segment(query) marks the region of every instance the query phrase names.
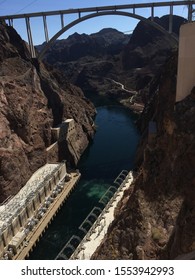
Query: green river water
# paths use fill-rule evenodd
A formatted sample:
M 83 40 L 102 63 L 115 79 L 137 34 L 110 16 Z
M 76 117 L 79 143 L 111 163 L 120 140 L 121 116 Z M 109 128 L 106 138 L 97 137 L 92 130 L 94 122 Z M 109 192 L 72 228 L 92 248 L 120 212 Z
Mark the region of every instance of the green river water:
M 60 210 L 55 218 L 52 222 L 31 254 L 29 259 L 55 259 L 56 256 L 66 243 L 70 239 L 72 235 L 80 235 L 78 228 L 93 207 L 97 205 L 99 200 L 109 187 L 117 176 L 123 169 L 130 170 L 133 168 L 136 149 L 139 139 L 139 135 L 134 123 L 135 117 L 129 110 L 121 106 L 117 106 L 106 106 L 98 107 L 95 121 L 97 129 L 93 142 L 89 146 L 83 155 L 79 163 L 78 167 L 82 175 L 81 180 L 69 198 Z

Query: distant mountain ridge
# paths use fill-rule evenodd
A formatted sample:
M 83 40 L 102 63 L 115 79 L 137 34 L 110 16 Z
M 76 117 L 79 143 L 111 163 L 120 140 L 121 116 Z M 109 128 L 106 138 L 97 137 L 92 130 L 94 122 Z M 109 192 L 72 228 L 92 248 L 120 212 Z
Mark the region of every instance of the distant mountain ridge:
M 74 33 L 66 39 L 56 41 L 52 47 L 45 53 L 44 61 L 63 71 L 64 73 L 71 82 L 82 88 L 83 92 L 90 93 L 91 97 L 95 94 L 104 95 L 131 108 L 136 109 L 129 101 L 133 98 L 133 102 L 143 103 L 147 102 L 148 96 L 145 88 L 149 86 L 154 76 L 159 73 L 161 68 L 164 64 L 174 48 L 177 48 L 177 44 L 173 38 L 169 35 L 167 36 L 163 33 L 145 22 L 140 21 L 137 25 L 132 35 L 126 35 L 112 28 L 107 28 L 90 35 Z M 178 16 L 173 16 L 173 31 L 178 36 L 180 25 L 186 21 L 184 18 Z M 155 16 L 154 21 L 168 30 L 169 22 L 169 15 L 159 18 Z M 125 91 L 119 84 L 124 84 Z M 38 46 L 39 50 L 44 46 Z
M 67 39 L 57 40 L 46 54 L 45 59 L 47 62 L 52 64 L 58 61 L 63 62 L 68 62 L 77 60 L 86 56 L 91 56 L 98 57 L 104 55 L 110 54 L 115 55 L 119 53 L 123 47 L 125 45 L 129 42 L 130 35 L 126 35 L 112 28 L 105 28 L 96 33 L 90 35 L 84 34 L 86 33 L 81 34 L 75 33 L 69 36 Z M 37 49 L 40 50 L 42 49 L 45 43 L 42 45 L 37 46 Z

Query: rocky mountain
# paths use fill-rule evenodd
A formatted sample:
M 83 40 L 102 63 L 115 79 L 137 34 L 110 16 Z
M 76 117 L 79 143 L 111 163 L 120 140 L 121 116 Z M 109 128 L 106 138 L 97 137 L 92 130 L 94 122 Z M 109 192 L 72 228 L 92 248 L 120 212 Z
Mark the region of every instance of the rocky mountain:
M 105 239 L 94 255 L 94 259 L 195 259 L 195 177 L 193 167 L 195 163 L 195 86 L 186 98 L 175 105 L 176 87 L 177 61 L 177 53 L 174 53 L 163 69 L 162 73 L 158 79 L 158 87 L 150 93 L 153 97 L 146 107 L 141 117 L 141 128 L 145 135 L 142 139 L 138 153 L 141 158 L 132 190 L 125 193 L 122 201 L 118 207 L 115 214 L 116 218 L 112 224 Z
M 63 75 L 51 69 L 47 69 L 43 64 L 31 59 L 26 45 L 13 28 L 1 23 L 0 26 L 0 125 L 0 201 L 2 201 L 10 195 L 14 195 L 26 182 L 37 169 L 46 163 L 47 158 L 45 149 L 53 143 L 51 132 L 51 128 L 59 124 L 66 118 L 74 118 L 77 133 L 75 143 L 75 148 L 79 157 L 88 144 L 94 133 L 93 124 L 93 118 L 95 114 L 95 110 L 93 106 L 84 96 L 81 90 L 75 86 L 71 85 Z M 73 154 L 64 146 L 59 150 L 59 154 L 54 154 L 54 160 L 58 160 L 60 154 L 60 160 L 67 159 L 71 164 L 75 164 L 75 159 Z
M 145 104 L 147 99 L 146 92 L 142 91 L 150 83 L 152 79 L 160 69 L 170 55 L 173 48 L 177 47 L 177 44 L 171 36 L 166 36 L 160 31 L 144 22 L 139 22 L 133 33 L 130 37 L 113 29 L 104 29 L 97 33 L 89 35 L 83 34 L 74 34 L 67 39 L 58 41 L 54 45 L 46 54 L 44 61 L 48 62 L 64 72 L 67 77 L 75 84 L 82 88 L 89 98 L 93 98 L 94 94 L 106 96 L 131 108 L 136 110 L 136 103 Z M 173 16 L 173 32 L 178 35 L 179 31 L 179 26 L 186 20 L 178 16 Z M 168 30 L 169 16 L 164 16 L 160 18 L 156 17 L 154 21 Z
M 63 72 L 70 81 L 80 87 L 86 92 L 94 91 L 96 93 L 105 93 L 105 92 L 109 83 L 110 86 L 111 81 L 107 79 L 107 74 L 112 71 L 115 71 L 114 66 L 115 68 L 114 61 L 120 60 L 119 56 L 124 46 L 128 43 L 130 36 L 111 28 L 106 28 L 97 33 L 91 34 L 92 35 L 74 33 L 66 39 L 56 41 L 50 49 L 45 53 L 44 62 L 51 64 L 56 68 Z M 45 44 L 37 47 L 39 51 Z
M 133 84 L 138 93 L 136 97 L 139 102 L 139 100 L 145 104 L 146 104 L 149 98 L 148 93 L 148 88 L 154 83 L 153 81 L 154 77 L 158 77 L 161 73 L 162 68 L 171 55 L 172 51 L 178 48 L 178 44 L 172 36 L 167 36 L 157 29 L 148 25 L 147 23 L 141 21 L 137 26 L 132 35 L 131 39 L 123 51 L 122 56 L 123 67 L 127 72 L 129 74 L 126 81 L 127 86 Z M 176 38 L 179 34 L 179 28 L 186 20 L 179 16 L 173 16 L 173 33 Z M 160 18 L 156 17 L 155 16 L 154 21 L 167 30 L 169 25 L 169 16 L 164 16 Z
M 84 57 L 91 57 L 98 58 L 107 55 L 114 55 L 120 53 L 123 46 L 127 44 L 129 40 L 129 36 L 124 34 L 123 33 L 111 28 L 105 28 L 98 32 L 90 35 L 74 33 L 75 34 L 71 35 L 66 39 L 58 40 L 51 46 L 50 50 L 46 53 L 45 58 L 46 61 L 51 64 L 55 64 L 59 62 L 64 63 L 72 61 L 77 61 Z M 38 50 L 41 50 L 43 48 L 44 44 L 37 47 Z

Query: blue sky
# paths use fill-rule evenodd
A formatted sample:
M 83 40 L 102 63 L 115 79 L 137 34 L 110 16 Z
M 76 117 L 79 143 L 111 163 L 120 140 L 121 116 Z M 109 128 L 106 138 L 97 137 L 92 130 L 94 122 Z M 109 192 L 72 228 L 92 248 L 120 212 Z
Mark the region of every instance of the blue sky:
M 140 0 L 136 1 L 126 0 L 0 0 L 0 15 L 21 14 L 32 12 L 36 12 L 58 10 L 87 7 L 101 6 L 110 5 L 140 3 L 157 2 L 161 2 L 156 0 L 146 0 L 142 1 Z M 91 34 L 92 33 L 97 32 L 103 28 L 110 27 L 115 28 L 123 32 L 128 32 L 134 29 L 138 22 L 137 20 L 122 16 L 103 16 L 91 19 L 77 25 L 69 30 L 61 36 L 61 39 L 67 37 L 75 32 Z M 40 44 L 45 40 L 44 35 L 43 29 L 42 18 L 36 18 L 31 20 L 32 29 L 34 44 Z M 48 17 L 47 21 L 49 29 L 49 37 L 51 38 L 60 28 L 60 17 Z M 24 20 L 14 20 L 14 26 L 15 28 L 25 41 L 27 38 Z M 183 7 L 184 8 L 174 8 L 174 14 L 180 15 L 186 18 L 187 12 L 187 8 Z M 159 8 L 155 9 L 155 16 L 161 16 L 168 13 L 169 9 L 167 8 Z M 77 18 L 77 15 L 67 15 L 65 18 L 65 22 L 68 23 Z M 139 14 L 143 16 L 149 17 L 150 10 L 144 9 L 145 10 L 140 10 Z

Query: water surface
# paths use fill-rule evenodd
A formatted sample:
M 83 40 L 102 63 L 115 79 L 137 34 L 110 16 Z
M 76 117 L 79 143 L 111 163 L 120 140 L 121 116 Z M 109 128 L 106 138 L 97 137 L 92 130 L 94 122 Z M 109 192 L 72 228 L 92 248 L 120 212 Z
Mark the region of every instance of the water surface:
M 81 180 L 67 201 L 58 213 L 57 215 L 30 256 L 30 259 L 54 259 L 59 252 L 73 234 L 80 235 L 79 226 L 94 206 L 98 205 L 99 200 L 109 187 L 117 176 L 123 169 L 130 170 L 133 168 L 134 158 L 139 137 L 138 133 L 134 124 L 135 116 L 126 108 L 119 106 L 103 106 L 97 108 L 97 115 L 95 121 L 97 127 L 97 131 L 93 141 L 85 152 L 80 161 L 78 167 L 82 175 Z

